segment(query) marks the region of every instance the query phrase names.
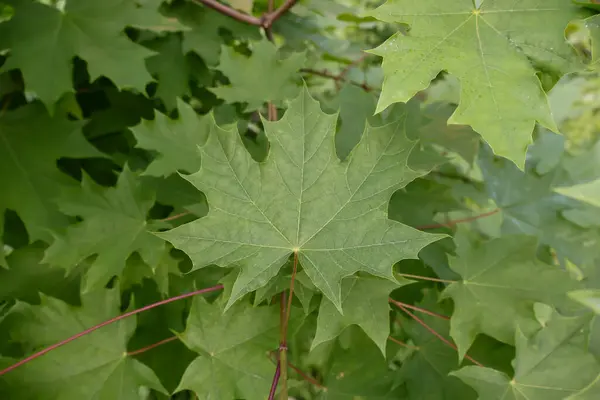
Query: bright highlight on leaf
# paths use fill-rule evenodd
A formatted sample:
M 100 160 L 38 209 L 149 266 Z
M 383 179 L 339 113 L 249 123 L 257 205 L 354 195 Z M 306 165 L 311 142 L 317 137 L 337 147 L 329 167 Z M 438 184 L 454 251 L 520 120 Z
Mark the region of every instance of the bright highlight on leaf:
M 239 267 L 241 271 L 233 287 L 228 306 L 245 294 L 263 286 L 274 277 L 293 252 L 297 251 L 300 264 L 312 281 L 337 308 L 342 311 L 340 281 L 359 270 L 393 280 L 392 264 L 405 258 L 415 258 L 422 248 L 443 236 L 421 232 L 387 218 L 387 204 L 392 193 L 428 171 L 410 169 L 411 155 L 416 144 L 405 137 L 402 120 L 379 128 L 368 128 L 347 161 L 342 162 L 337 158 L 334 147 L 336 115 L 324 114 L 305 89 L 291 104 L 284 117 L 278 122 L 264 122 L 271 147 L 267 160 L 262 163 L 255 162 L 246 151 L 236 130 L 213 129 L 201 149 L 201 170 L 186 178 L 206 194 L 209 202 L 209 212 L 206 217 L 159 235 L 188 254 L 197 268 L 215 264 L 225 267 Z
M 589 204 L 593 206 L 600 207 L 600 179 L 597 180 L 569 187 L 562 187 L 554 189 L 556 192 L 564 195 L 581 201 Z
M 538 68 L 560 76 L 578 67 L 574 50 L 565 41 L 564 30 L 569 22 L 582 16 L 579 8 L 565 0 L 524 0 L 516 2 L 512 0 L 487 0 L 474 4 L 473 0 L 439 1 L 389 0 L 370 14 L 383 22 L 408 24 L 408 34 L 397 33 L 372 52 L 383 57 L 384 84 L 377 110 L 382 111 L 395 102 L 405 102 L 422 90 L 443 70 L 457 77 L 461 85 L 461 102 L 448 123 L 469 125 L 489 143 L 496 154 L 508 158 L 523 169 L 527 146 L 532 142 L 531 135 L 536 122 L 552 130 L 557 131 L 546 97 L 536 73 Z

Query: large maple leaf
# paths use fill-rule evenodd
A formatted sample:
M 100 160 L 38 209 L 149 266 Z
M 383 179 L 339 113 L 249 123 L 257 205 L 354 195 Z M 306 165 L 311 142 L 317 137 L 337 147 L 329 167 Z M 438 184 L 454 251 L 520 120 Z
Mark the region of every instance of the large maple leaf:
M 270 143 L 270 151 L 265 162 L 255 162 L 245 149 L 237 131 L 213 127 L 205 144 L 201 146 L 201 169 L 186 178 L 206 194 L 209 204 L 209 214 L 205 217 L 160 235 L 190 255 L 196 269 L 213 264 L 225 267 L 238 266 L 241 271 L 233 287 L 229 305 L 245 294 L 265 285 L 280 269 L 292 254 L 296 253 L 300 263 L 314 284 L 341 310 L 340 280 L 358 271 L 363 271 L 393 280 L 392 265 L 399 260 L 415 257 L 424 246 L 443 237 L 421 232 L 387 218 L 388 201 L 393 193 L 427 171 L 411 169 L 409 165 L 415 143 L 408 140 L 403 130 L 404 118 L 395 123 L 380 127 L 367 129 L 361 141 L 345 162 L 336 157 L 334 139 L 337 116 L 324 114 L 305 89 L 291 104 L 283 118 L 277 122 L 264 122 Z
M 25 400 L 86 399 L 96 399 L 100 400 L 137 398 L 141 386 L 149 387 L 166 394 L 165 390 L 152 370 L 143 364 L 127 355 L 127 342 L 135 329 L 135 319 L 130 318 L 95 331 L 26 364 L 2 377 L 0 384 L 0 395 L 7 399 L 12 398 Z M 82 298 L 82 307 L 73 307 L 57 299 L 43 296 L 41 305 L 37 306 L 20 303 L 11 310 L 10 321 L 6 321 L 13 341 L 25 344 L 33 349 L 48 346 L 65 339 L 90 327 L 118 315 L 120 298 L 118 290 L 104 290 L 86 295 Z M 12 364 L 14 360 L 0 358 L 0 367 Z
M 557 129 L 553 120 L 546 96 L 536 75 L 536 67 L 560 76 L 578 67 L 575 53 L 565 39 L 564 30 L 570 21 L 582 16 L 581 10 L 570 2 L 562 0 L 487 0 L 476 2 L 469 0 L 439 1 L 388 0 L 385 4 L 373 11 L 372 15 L 385 22 L 409 24 L 409 34 L 397 33 L 372 52 L 385 58 L 383 65 L 385 79 L 378 107 L 379 112 L 395 102 L 405 102 L 427 86 L 443 69 L 457 77 L 461 84 L 461 103 L 448 122 L 455 124 L 471 125 L 491 145 L 496 154 L 509 158 L 522 168 L 524 164 L 526 148 L 531 142 L 531 135 L 536 121 L 552 130 Z
M 75 0 L 67 1 L 62 11 L 55 7 L 28 0 L 14 2 L 15 14 L 12 19 L 0 26 L 5 45 L 12 51 L 2 70 L 21 69 L 27 89 L 36 93 L 45 104 L 52 105 L 65 92 L 70 91 L 72 86 L 72 64 L 74 56 L 78 56 L 88 62 L 88 70 L 92 79 L 102 76 L 106 76 L 119 86 L 135 88 L 144 92 L 146 83 L 152 80 L 145 67 L 145 60 L 152 52 L 130 41 L 124 33 L 125 27 L 130 26 L 158 30 L 165 30 L 164 18 L 154 9 L 139 6 L 134 0 L 105 0 L 101 1 Z

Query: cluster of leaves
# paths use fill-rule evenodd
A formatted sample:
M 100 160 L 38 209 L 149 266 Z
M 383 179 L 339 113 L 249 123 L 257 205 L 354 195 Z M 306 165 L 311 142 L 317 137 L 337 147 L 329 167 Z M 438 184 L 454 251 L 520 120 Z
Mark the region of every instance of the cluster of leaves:
M 276 395 L 301 399 L 597 399 L 600 395 L 600 145 L 596 104 L 574 101 L 597 83 L 600 25 L 597 2 L 558 0 L 390 0 L 386 1 L 320 0 L 1 0 L 0 17 L 0 397 L 11 399 L 272 399 Z

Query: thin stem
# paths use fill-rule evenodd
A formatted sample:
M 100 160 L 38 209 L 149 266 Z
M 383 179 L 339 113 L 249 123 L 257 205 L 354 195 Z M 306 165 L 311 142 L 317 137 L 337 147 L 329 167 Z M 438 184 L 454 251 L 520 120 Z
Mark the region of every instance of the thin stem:
M 399 340 L 392 337 L 393 336 L 388 336 L 388 340 L 389 340 L 401 346 L 412 349 L 416 350 L 420 350 L 420 348 L 416 346 L 413 346 Z
M 274 400 L 276 392 L 276 391 L 280 377 L 280 373 L 281 369 L 280 366 L 280 362 L 277 362 L 277 364 L 276 368 L 271 387 L 269 394 L 268 400 Z
M 160 220 L 160 221 L 165 222 L 166 222 L 178 219 L 192 214 L 191 212 L 187 211 L 185 212 L 183 212 Z
M 215 0 L 193 0 L 193 1 L 204 4 L 204 5 L 241 22 L 248 23 L 248 24 L 261 27 L 263 23 L 262 19 L 241 12 L 235 9 L 221 3 Z
M 145 352 L 160 346 L 164 344 L 169 343 L 173 341 L 178 340 L 178 336 L 173 336 L 147 346 L 134 351 L 132 351 L 127 353 L 128 356 L 134 356 Z
M 287 385 L 287 372 L 288 368 L 287 355 L 287 335 L 292 305 L 293 296 L 298 260 L 298 253 L 294 251 L 293 270 L 291 278 L 289 292 L 285 309 L 285 317 L 283 323 L 280 340 L 280 351 L 279 364 L 281 365 L 282 383 L 281 400 L 288 400 Z
M 376 91 L 380 91 L 380 89 L 371 87 L 365 83 L 359 83 L 355 81 L 349 80 L 345 78 L 338 75 L 333 74 L 326 70 L 317 70 L 309 68 L 301 68 L 300 72 L 335 80 L 337 82 L 348 82 L 353 85 L 361 88 L 367 92 Z
M 444 343 L 458 352 L 456 345 L 445 338 L 440 334 L 428 325 L 422 320 L 418 317 L 412 313 L 403 306 L 399 304 L 397 304 L 399 308 L 403 310 L 407 314 L 414 320 L 443 342 Z M 470 361 L 474 364 L 480 367 L 484 367 L 483 365 L 465 353 L 465 358 Z
M 479 219 L 487 217 L 498 213 L 501 209 L 498 208 L 491 211 L 478 215 L 471 217 L 460 219 L 449 221 L 445 223 L 426 225 L 415 227 L 418 229 L 423 230 L 428 229 L 432 229 L 446 227 L 451 227 L 456 225 L 460 223 L 469 222 Z
M 288 362 L 288 366 L 294 370 L 297 373 L 306 381 L 310 383 L 316 387 L 326 390 L 327 388 L 321 384 L 315 379 L 309 375 L 305 373 L 293 364 Z
M 278 117 L 278 114 L 276 106 L 272 103 L 268 103 L 267 105 L 268 111 L 268 120 L 271 121 L 277 121 Z
M 97 330 L 103 327 L 137 314 L 157 307 L 166 304 L 179 300 L 190 297 L 223 289 L 223 285 L 220 284 L 215 286 L 180 295 L 154 303 L 118 316 L 87 329 L 64 340 L 48 347 L 0 371 L 0 376 L 1 376 L 19 367 L 44 355 L 49 352 Z
M 390 298 L 388 302 L 392 303 L 402 309 L 407 308 L 415 310 L 431 316 L 446 320 L 450 320 L 450 317 L 430 311 L 422 308 L 404 303 Z
M 359 58 L 355 60 L 344 68 L 340 73 L 337 80 L 336 81 L 336 86 L 339 91 L 341 87 L 340 81 L 345 81 L 345 78 L 348 73 L 351 69 L 364 61 L 368 54 L 367 53 L 363 53 Z
M 397 273 L 395 274 L 403 277 L 416 279 L 429 281 L 445 283 L 453 283 L 457 281 L 450 280 L 446 280 L 437 278 L 421 276 L 417 275 L 402 273 Z

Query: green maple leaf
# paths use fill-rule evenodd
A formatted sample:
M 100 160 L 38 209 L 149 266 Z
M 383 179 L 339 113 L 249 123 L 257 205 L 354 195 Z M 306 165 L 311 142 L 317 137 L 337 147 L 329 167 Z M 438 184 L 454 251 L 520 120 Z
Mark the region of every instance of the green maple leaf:
M 58 236 L 52 245 L 48 248 L 44 261 L 50 264 L 70 269 L 91 255 L 98 255 L 85 275 L 84 291 L 105 285 L 112 276 L 120 274 L 123 270 L 127 259 L 131 253 L 137 251 L 145 262 L 154 267 L 162 258 L 165 243 L 147 230 L 146 214 L 154 203 L 154 192 L 135 177 L 133 173 L 126 167 L 119 176 L 116 188 L 104 188 L 94 183 L 91 179 L 84 176 L 81 188 L 65 191 L 59 202 L 60 208 L 65 214 L 82 217 L 83 221 L 69 227 L 64 236 Z
M 523 169 L 527 147 L 531 142 L 531 135 L 536 122 L 557 132 L 546 96 L 536 75 L 536 67 L 560 76 L 579 67 L 574 51 L 565 40 L 564 31 L 569 22 L 582 16 L 580 9 L 566 0 L 524 0 L 516 2 L 512 0 L 489 0 L 477 2 L 470 0 L 457 0 L 449 2 L 430 0 L 416 2 L 409 0 L 389 0 L 370 14 L 383 22 L 409 24 L 409 32 L 405 35 L 397 33 L 372 52 L 384 58 L 383 66 L 385 78 L 377 110 L 382 111 L 394 102 L 405 102 L 427 86 L 441 71 L 446 70 L 461 82 L 461 101 L 448 123 L 469 125 L 489 143 L 496 154 L 509 158 Z
M 206 137 L 212 125 L 209 117 L 203 118 L 199 117 L 192 107 L 178 99 L 177 106 L 179 113 L 179 120 L 172 120 L 160 112 L 155 112 L 155 118 L 151 121 L 144 121 L 132 129 L 138 143 L 138 147 L 158 152 L 158 155 L 146 169 L 145 174 L 155 176 L 168 176 L 175 172 L 182 170 L 191 173 L 198 171 L 200 167 L 200 152 L 197 147 L 206 141 Z
M 514 330 L 518 325 L 523 332 L 530 333 L 540 326 L 535 320 L 533 306 L 536 301 L 554 305 L 562 305 L 567 301 L 566 292 L 577 287 L 576 282 L 572 281 L 567 272 L 536 260 L 537 241 L 531 238 L 519 236 L 509 236 L 485 243 L 478 248 L 463 250 L 459 247 L 457 251 L 458 257 L 450 258 L 450 267 L 461 276 L 462 280 L 451 284 L 444 292 L 444 296 L 453 298 L 455 308 L 451 320 L 451 334 L 457 345 L 462 359 L 478 333 L 484 333 L 506 343 L 511 343 L 514 337 Z
M 570 297 L 594 311 L 595 313 L 600 315 L 600 290 L 596 289 L 583 289 L 585 290 L 580 290 L 569 292 L 569 297 Z
M 230 85 L 217 87 L 210 90 L 228 103 L 247 103 L 245 111 L 253 111 L 261 108 L 267 101 L 281 104 L 286 99 L 296 95 L 298 88 L 293 82 L 299 69 L 303 66 L 305 59 L 305 53 L 295 53 L 285 59 L 280 59 L 277 48 L 267 40 L 254 43 L 252 55 L 248 57 L 237 52 L 233 49 L 228 47 L 223 48 L 218 69 L 230 79 Z
M 333 147 L 337 115 L 324 114 L 305 89 L 293 102 L 279 122 L 263 121 L 271 146 L 266 161 L 257 163 L 244 148 L 237 130 L 214 128 L 201 148 L 201 170 L 186 178 L 206 194 L 209 204 L 208 216 L 159 235 L 189 254 L 195 269 L 214 264 L 224 267 L 237 266 L 242 269 L 233 287 L 229 305 L 245 294 L 265 285 L 294 253 L 311 281 L 341 310 L 340 280 L 359 270 L 393 280 L 392 265 L 401 259 L 414 258 L 423 247 L 443 237 L 421 232 L 387 218 L 387 204 L 392 193 L 426 172 L 409 168 L 415 143 L 408 140 L 403 131 L 403 120 L 381 127 L 367 129 L 360 143 L 346 161 L 340 162 Z
M 0 385 L 0 394 L 4 394 L 4 398 L 28 400 L 82 399 L 89 398 L 110 400 L 120 398 L 134 399 L 138 397 L 139 387 L 146 386 L 167 394 L 152 370 L 143 364 L 127 356 L 126 345 L 135 328 L 135 319 L 130 318 L 110 325 L 80 338 L 24 365 L 4 376 Z M 9 325 L 12 339 L 32 350 L 51 345 L 119 314 L 120 298 L 118 290 L 104 290 L 83 295 L 81 308 L 70 306 L 59 300 L 43 296 L 41 306 L 34 306 L 19 302 L 11 311 Z M 0 359 L 0 366 L 10 365 L 16 360 Z
M 65 226 L 68 221 L 59 211 L 53 200 L 64 188 L 76 185 L 76 181 L 61 172 L 56 165 L 57 159 L 64 158 L 104 157 L 86 141 L 81 131 L 82 123 L 70 121 L 59 115 L 51 117 L 40 103 L 34 103 L 3 114 L 0 120 L 0 184 L 2 191 L 0 198 L 0 234 L 4 225 L 4 214 L 7 208 L 17 212 L 24 224 L 31 239 L 51 240 L 50 231 Z
M 590 319 L 586 317 L 568 318 L 554 314 L 548 324 L 529 339 L 518 329 L 515 340 L 517 353 L 514 362 L 514 377 L 510 377 L 504 373 L 488 368 L 468 366 L 452 374 L 471 386 L 477 391 L 481 400 L 561 400 L 585 387 L 593 381 L 600 369 L 595 359 L 585 348 L 585 334 L 581 332 L 583 327 Z
M 145 42 L 144 45 L 158 53 L 146 60 L 147 70 L 157 78 L 157 88 L 155 96 L 161 99 L 167 110 L 174 110 L 177 106 L 177 98 L 182 97 L 189 94 L 190 67 L 182 50 L 182 41 L 180 36 L 174 34 L 164 37 L 160 37 L 150 42 Z
M 575 185 L 568 187 L 562 187 L 554 189 L 556 192 L 592 205 L 600 208 L 600 179 L 594 181 Z
M 151 13 L 146 9 L 138 7 L 134 1 L 122 0 L 91 1 L 87 0 L 68 0 L 63 11 L 54 7 L 29 0 L 14 3 L 15 16 L 0 26 L 10 51 L 10 56 L 1 70 L 21 69 L 27 90 L 35 92 L 44 103 L 50 106 L 64 93 L 72 90 L 72 65 L 74 56 L 78 56 L 87 62 L 89 74 L 92 80 L 104 75 L 121 87 L 131 87 L 143 92 L 147 82 L 153 80 L 145 68 L 145 60 L 152 52 L 130 41 L 123 31 L 126 26 L 151 27 L 160 20 L 158 10 Z M 48 79 L 48 71 L 52 72 L 52 79 Z M 149 18 L 155 14 L 158 18 Z
M 322 299 L 318 315 L 316 334 L 311 345 L 312 350 L 320 344 L 334 339 L 345 329 L 351 325 L 358 325 L 376 344 L 384 355 L 390 329 L 389 306 L 388 297 L 391 291 L 397 288 L 413 282 L 406 280 L 396 283 L 391 281 L 373 278 L 349 277 L 342 280 L 342 307 L 344 314 L 340 313 L 334 304 L 326 298 Z
M 200 354 L 187 368 L 176 391 L 188 389 L 194 391 L 199 398 L 206 399 L 234 400 L 240 398 L 251 400 L 263 400 L 269 391 L 275 367 L 268 354 L 276 348 L 279 320 L 279 307 L 254 307 L 239 302 L 224 313 L 224 302 L 220 299 L 214 304 L 209 304 L 201 297 L 195 297 L 189 316 L 185 332 L 181 334 L 180 338 L 188 348 Z

